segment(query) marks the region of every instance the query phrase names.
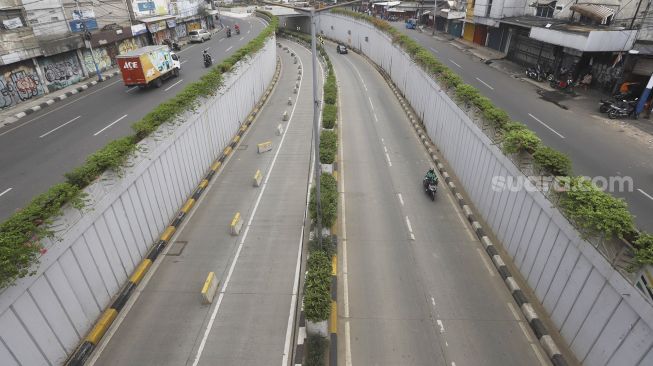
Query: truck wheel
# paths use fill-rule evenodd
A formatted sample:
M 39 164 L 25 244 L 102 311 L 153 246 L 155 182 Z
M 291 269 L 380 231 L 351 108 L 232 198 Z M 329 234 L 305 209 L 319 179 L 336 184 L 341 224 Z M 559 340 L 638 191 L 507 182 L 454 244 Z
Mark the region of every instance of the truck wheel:
M 156 88 L 160 88 L 162 84 L 162 82 L 161 78 L 160 78 L 156 80 L 154 85 L 155 85 Z

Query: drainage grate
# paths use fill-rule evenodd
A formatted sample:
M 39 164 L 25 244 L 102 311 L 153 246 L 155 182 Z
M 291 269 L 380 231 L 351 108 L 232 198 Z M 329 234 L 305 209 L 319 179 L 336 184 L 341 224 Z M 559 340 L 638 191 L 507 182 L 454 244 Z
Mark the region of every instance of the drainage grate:
M 172 245 L 170 249 L 167 254 L 167 256 L 180 256 L 183 251 L 187 243 L 187 241 L 175 241 Z

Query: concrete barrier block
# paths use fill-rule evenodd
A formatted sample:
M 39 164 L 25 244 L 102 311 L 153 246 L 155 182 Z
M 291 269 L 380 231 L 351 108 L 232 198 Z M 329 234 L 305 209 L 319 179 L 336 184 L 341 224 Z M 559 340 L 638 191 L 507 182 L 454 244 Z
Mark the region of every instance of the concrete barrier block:
M 283 133 L 283 127 L 280 123 L 277 127 L 275 132 L 277 136 L 281 136 Z
M 287 111 L 284 111 L 282 115 L 282 120 L 284 121 L 288 121 L 289 117 L 289 115 Z
M 297 94 L 298 92 L 298 88 L 293 88 L 293 94 Z
M 289 106 L 292 105 L 292 97 L 289 97 L 288 100 L 288 104 Z
M 243 221 L 241 216 L 239 212 L 237 212 L 234 216 L 230 224 L 230 234 L 234 236 L 235 236 L 239 235 L 243 225 Z
M 258 152 L 259 154 L 262 153 L 273 150 L 272 149 L 272 142 L 270 141 L 266 141 L 268 142 L 265 142 L 257 144 Z
M 263 176 L 260 170 L 257 170 L 253 178 L 253 184 L 255 187 L 259 187 L 262 181 Z
M 216 277 L 214 272 L 209 272 L 209 273 L 204 283 L 203 287 L 201 291 L 202 299 L 203 304 L 211 304 L 214 298 L 218 288 L 219 282 Z

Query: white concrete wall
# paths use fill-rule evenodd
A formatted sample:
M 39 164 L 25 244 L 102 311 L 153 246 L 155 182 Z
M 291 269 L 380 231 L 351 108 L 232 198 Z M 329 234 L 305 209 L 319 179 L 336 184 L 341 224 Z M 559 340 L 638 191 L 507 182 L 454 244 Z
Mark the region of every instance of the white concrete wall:
M 501 241 L 504 247 L 582 364 L 591 366 L 606 365 L 653 365 L 653 306 L 588 243 L 580 238 L 577 232 L 540 192 L 493 190 L 491 182 L 494 176 L 522 176 L 517 168 L 440 88 L 438 84 L 413 63 L 405 53 L 391 42 L 390 38 L 369 24 L 338 15 L 324 14 L 320 16 L 319 29 L 328 37 L 342 41 L 360 49 L 391 76 L 423 121 L 431 138 L 450 164 L 481 215 Z
M 88 331 L 116 293 L 201 180 L 211 164 L 221 153 L 236 133 L 240 125 L 262 95 L 272 79 L 276 65 L 276 45 L 274 39 L 270 39 L 263 50 L 243 64 L 239 64 L 237 71 L 227 77 L 218 95 L 202 103 L 197 112 L 187 114 L 174 126 L 165 126 L 141 144 L 142 150 L 120 178 L 115 174 L 105 174 L 99 181 L 88 188 L 90 205 L 83 213 L 69 208 L 55 224 L 60 241 L 46 241 L 47 253 L 42 256 L 36 275 L 19 280 L 16 284 L 0 293 L 0 365 L 57 365 L 62 363 Z

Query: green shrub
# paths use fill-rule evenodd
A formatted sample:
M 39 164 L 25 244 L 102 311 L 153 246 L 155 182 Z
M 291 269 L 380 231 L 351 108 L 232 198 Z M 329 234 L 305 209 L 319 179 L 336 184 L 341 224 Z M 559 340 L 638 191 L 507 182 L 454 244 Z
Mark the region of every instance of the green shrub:
M 653 264 L 653 235 L 643 232 L 639 234 L 638 239 L 634 241 L 635 249 L 635 258 L 638 264 L 643 265 Z
M 566 189 L 561 194 L 560 205 L 568 217 L 583 231 L 589 235 L 600 235 L 608 238 L 614 236 L 621 238 L 626 234 L 634 231 L 633 217 L 627 209 L 627 205 L 623 199 L 616 198 L 600 190 L 590 181 L 582 177 L 572 177 L 561 179 Z
M 437 79 L 442 83 L 444 88 L 455 88 L 459 85 L 464 83 L 461 77 L 449 69 L 445 69 L 438 75 Z
M 477 100 L 480 96 L 479 91 L 474 87 L 470 85 L 466 84 L 462 84 L 457 86 L 455 91 L 456 99 L 459 101 L 469 105 L 475 105 Z
M 520 122 L 510 121 L 503 126 L 503 131 L 507 133 L 508 132 L 519 130 L 528 130 L 528 127 Z
M 324 104 L 322 115 L 322 124 L 323 128 L 334 129 L 337 116 L 337 106 L 332 104 Z
M 71 184 L 80 188 L 84 188 L 96 179 L 105 171 L 109 169 L 117 169 L 122 166 L 129 156 L 136 148 L 133 137 L 130 136 L 112 141 L 99 150 L 89 156 L 84 164 L 65 174 L 66 180 Z
M 320 153 L 320 162 L 323 164 L 332 164 L 335 160 L 337 152 L 337 147 L 338 139 L 337 135 L 335 131 L 327 130 L 323 130 L 320 134 L 320 145 L 319 149 Z
M 327 320 L 330 314 L 331 306 L 330 286 L 331 284 L 331 258 L 323 251 L 318 250 L 310 253 L 307 262 L 306 270 L 307 272 L 304 287 L 304 311 L 307 320 L 317 322 Z
M 527 152 L 532 154 L 537 148 L 540 145 L 541 141 L 535 134 L 535 133 L 529 130 L 513 130 L 506 133 L 504 137 L 503 144 L 503 149 L 505 152 L 510 154 L 522 152 Z
M 567 155 L 546 146 L 540 145 L 535 151 L 533 155 L 534 161 L 537 168 L 542 170 L 548 174 L 555 176 L 569 176 L 571 173 L 571 161 Z
M 79 207 L 82 195 L 79 187 L 66 183 L 61 183 L 53 186 L 47 191 L 37 196 L 22 209 L 12 215 L 0 225 L 0 288 L 4 288 L 10 285 L 17 279 L 31 274 L 36 270 L 31 268 L 38 260 L 42 246 L 40 242 L 44 237 L 51 237 L 54 233 L 47 228 L 51 218 L 59 214 L 63 205 L 70 202 Z
M 337 217 L 338 198 L 337 185 L 335 178 L 331 174 L 323 173 L 320 180 L 321 184 L 321 191 L 322 225 L 324 227 L 331 227 L 335 221 Z M 311 219 L 314 221 L 316 220 L 315 187 L 312 187 L 309 205 L 309 211 Z

